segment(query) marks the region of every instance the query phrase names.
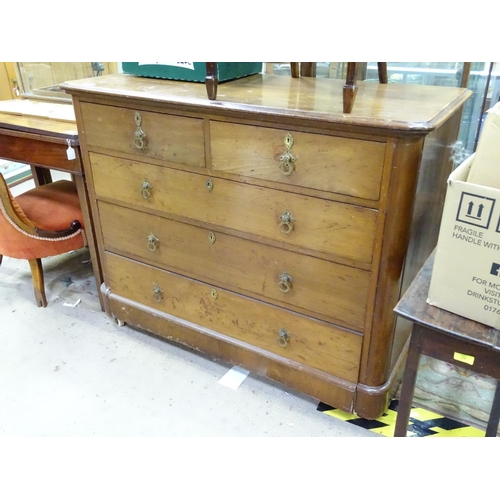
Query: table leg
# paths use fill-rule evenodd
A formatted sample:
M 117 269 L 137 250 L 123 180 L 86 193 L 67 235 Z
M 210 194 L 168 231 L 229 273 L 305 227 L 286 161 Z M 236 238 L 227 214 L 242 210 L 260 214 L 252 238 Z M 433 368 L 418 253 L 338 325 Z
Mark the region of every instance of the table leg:
M 41 168 L 31 165 L 31 170 L 34 182 L 36 187 L 47 184 L 52 183 L 52 178 L 50 170 L 46 168 Z
M 397 417 L 395 428 L 394 437 L 403 437 L 407 435 L 407 430 L 412 404 L 420 356 L 420 335 L 418 325 L 414 325 L 413 328 L 404 374 L 402 382 L 400 398 L 398 406 Z
M 497 381 L 497 385 L 494 397 L 485 436 L 488 437 L 496 437 L 498 431 L 498 427 L 500 418 L 500 381 Z

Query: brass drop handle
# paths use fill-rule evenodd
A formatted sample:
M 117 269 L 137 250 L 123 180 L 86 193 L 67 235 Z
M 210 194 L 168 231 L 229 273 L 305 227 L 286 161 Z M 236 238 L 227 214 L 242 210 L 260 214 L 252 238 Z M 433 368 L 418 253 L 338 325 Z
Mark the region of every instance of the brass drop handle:
M 278 333 L 277 343 L 282 347 L 288 346 L 287 345 L 290 339 L 290 335 L 286 330 L 285 328 L 281 328 Z
M 151 195 L 152 185 L 145 179 L 142 184 L 141 187 L 141 193 L 143 198 L 145 199 L 149 199 Z
M 279 279 L 278 286 L 280 290 L 281 291 L 285 293 L 289 292 L 292 287 L 293 280 L 291 276 L 285 270 L 285 272 L 279 275 Z
M 138 128 L 134 133 L 134 143 L 135 147 L 139 149 L 143 149 L 145 147 L 146 143 L 146 135 L 142 129 Z
M 293 145 L 293 138 L 291 134 L 287 133 L 284 140 L 286 149 L 284 153 L 280 157 L 280 164 L 279 168 L 281 172 L 285 175 L 289 175 L 293 172 L 294 168 L 294 164 L 296 160 L 295 156 L 292 154 L 291 149 Z
M 156 284 L 153 288 L 153 293 L 154 299 L 158 302 L 160 302 L 163 298 L 163 290 L 157 285 Z
M 138 112 L 136 112 L 134 118 L 136 126 L 136 129 L 134 133 L 134 144 L 138 149 L 142 149 L 145 147 L 146 143 L 146 136 L 145 132 L 141 129 L 142 119 L 142 115 Z
M 152 252 L 154 252 L 159 244 L 159 239 L 151 232 L 147 239 L 147 248 Z
M 289 234 L 293 229 L 294 224 L 295 220 L 291 213 L 287 210 L 282 214 L 280 216 L 280 221 L 279 227 L 284 234 Z

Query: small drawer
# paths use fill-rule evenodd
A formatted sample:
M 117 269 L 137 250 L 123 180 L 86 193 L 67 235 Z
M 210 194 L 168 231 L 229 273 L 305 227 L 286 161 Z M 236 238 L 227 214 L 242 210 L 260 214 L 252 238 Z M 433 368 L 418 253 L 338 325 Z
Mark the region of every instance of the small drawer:
M 179 170 L 90 153 L 90 157 L 96 194 L 98 198 L 129 204 L 133 207 L 160 211 L 168 217 L 182 217 L 236 231 L 258 238 L 265 238 L 268 243 L 289 245 L 300 248 L 305 252 L 310 251 L 366 264 L 371 264 L 378 212 L 372 209 L 241 183 Z
M 104 202 L 98 203 L 105 248 L 110 251 L 130 255 L 196 278 L 206 282 L 216 283 L 241 293 L 251 293 L 261 299 L 270 301 L 285 308 L 293 309 L 315 317 L 319 314 L 324 319 L 362 331 L 364 326 L 370 276 L 369 272 L 229 235 Z
M 385 143 L 307 133 L 213 121 L 210 122 L 212 169 L 217 171 L 324 191 L 375 201 L 379 199 L 381 182 L 385 153 Z
M 106 282 L 111 292 L 135 302 L 158 310 L 199 326 L 286 358 L 352 382 L 357 382 L 362 340 L 362 335 L 255 300 L 172 273 L 106 252 L 105 260 Z
M 132 109 L 87 103 L 83 102 L 81 108 L 84 126 L 84 132 L 89 150 L 96 148 L 104 148 L 127 154 L 131 154 L 191 167 L 200 168 L 205 168 L 204 132 L 202 119 L 140 111 Z

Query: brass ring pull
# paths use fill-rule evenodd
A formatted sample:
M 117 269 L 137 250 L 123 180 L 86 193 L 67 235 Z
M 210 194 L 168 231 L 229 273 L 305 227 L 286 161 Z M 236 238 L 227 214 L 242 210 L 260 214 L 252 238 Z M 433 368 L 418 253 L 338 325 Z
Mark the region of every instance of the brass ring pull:
M 163 298 L 163 290 L 157 285 L 156 284 L 153 288 L 153 292 L 154 298 L 157 302 L 160 302 Z
M 290 151 L 287 151 L 281 155 L 280 158 L 281 163 L 279 167 L 280 171 L 285 175 L 291 175 L 294 169 L 294 167 L 293 163 L 295 163 L 296 159 Z
M 289 234 L 293 229 L 293 227 L 295 220 L 291 214 L 288 210 L 281 214 L 280 217 L 280 222 L 279 226 L 281 230 L 284 234 Z
M 151 195 L 152 185 L 145 179 L 142 184 L 141 187 L 141 193 L 143 198 L 145 199 L 149 199 Z
M 296 160 L 295 156 L 291 153 L 291 149 L 293 145 L 293 136 L 288 132 L 286 133 L 284 141 L 286 149 L 284 153 L 280 157 L 281 162 L 279 168 L 281 172 L 285 175 L 289 175 L 293 172 L 294 168 L 293 164 Z
M 151 232 L 147 239 L 147 248 L 152 252 L 154 252 L 156 250 L 159 243 L 159 239 Z
M 293 280 L 291 276 L 285 271 L 285 272 L 279 275 L 279 280 L 280 280 L 278 284 L 279 289 L 284 293 L 285 293 L 289 292 L 292 287 Z
M 142 129 L 140 127 L 142 123 L 142 117 L 140 113 L 136 112 L 134 116 L 134 120 L 137 128 L 135 132 L 134 133 L 134 144 L 138 149 L 142 149 L 145 147 L 145 143 L 146 135 Z
M 134 133 L 134 143 L 135 147 L 139 149 L 143 149 L 145 147 L 146 143 L 145 138 L 146 140 L 146 135 L 142 129 L 138 128 Z
M 285 328 L 281 328 L 278 333 L 277 343 L 282 347 L 286 347 L 290 339 L 290 335 L 289 334 L 286 330 Z

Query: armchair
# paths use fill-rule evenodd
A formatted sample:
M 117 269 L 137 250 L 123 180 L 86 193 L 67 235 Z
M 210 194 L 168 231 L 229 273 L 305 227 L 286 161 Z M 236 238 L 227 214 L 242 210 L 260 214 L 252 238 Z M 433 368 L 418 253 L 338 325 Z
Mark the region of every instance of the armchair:
M 75 182 L 62 180 L 34 188 L 16 197 L 12 195 L 2 175 L 0 173 L 0 264 L 4 255 L 12 258 L 25 259 L 29 261 L 33 282 L 35 298 L 38 307 L 47 307 L 47 301 L 45 293 L 42 262 L 42 258 L 61 254 L 84 247 L 86 243 L 83 218 Z

